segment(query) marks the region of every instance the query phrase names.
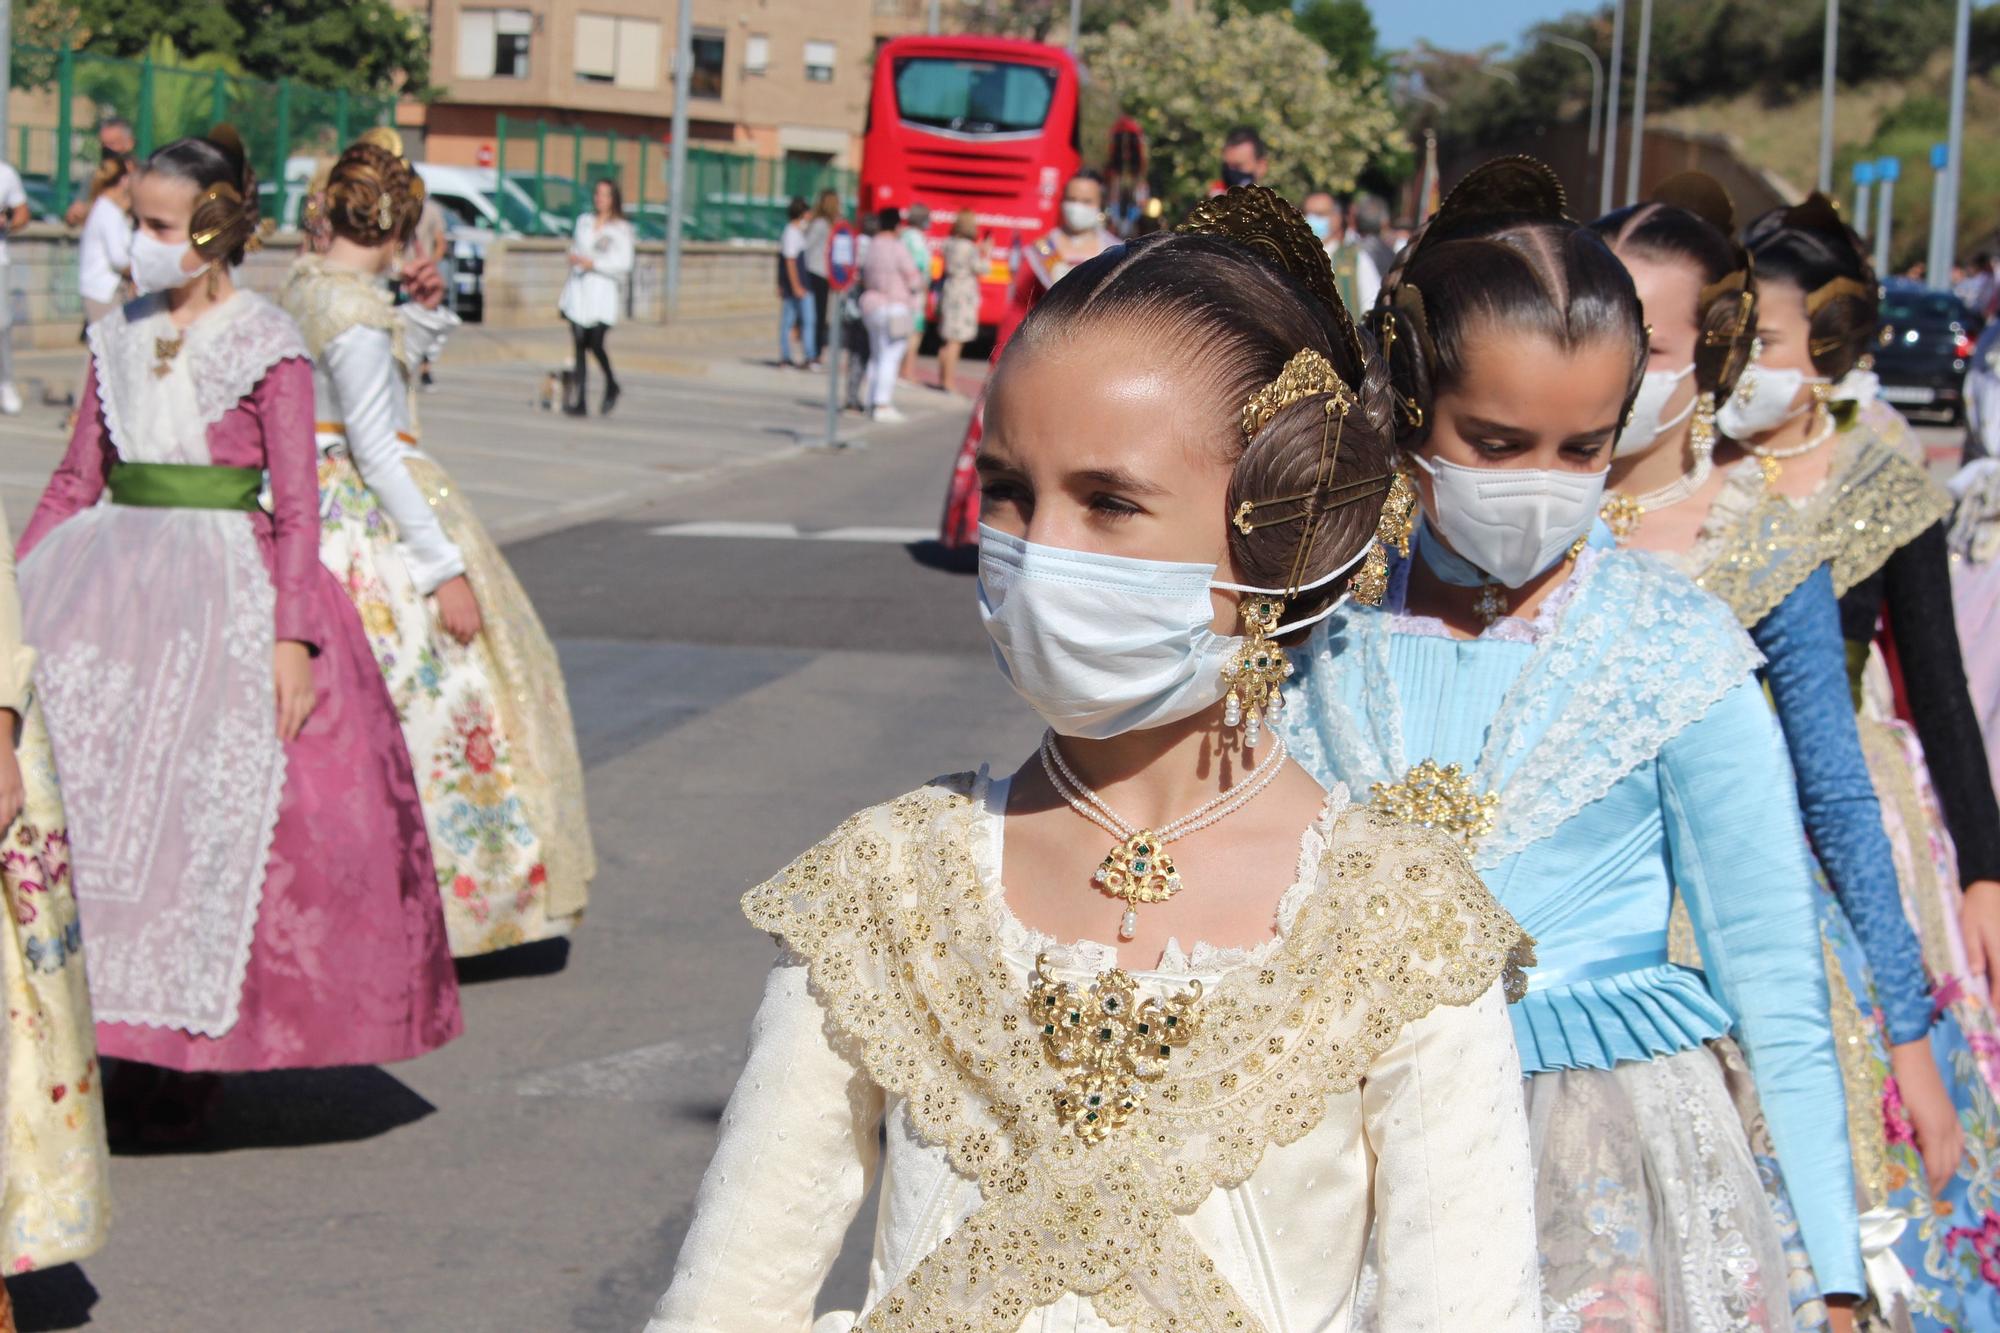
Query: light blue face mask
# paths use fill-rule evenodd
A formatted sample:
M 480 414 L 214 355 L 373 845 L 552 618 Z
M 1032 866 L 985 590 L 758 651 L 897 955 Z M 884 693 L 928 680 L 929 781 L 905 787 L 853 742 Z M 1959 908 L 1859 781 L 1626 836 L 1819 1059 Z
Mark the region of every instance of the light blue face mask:
M 981 525 L 979 609 L 1003 676 L 1057 734 L 1098 740 L 1179 721 L 1221 703 L 1228 689 L 1220 674 L 1242 639 L 1214 633 L 1211 589 L 1284 597 L 1286 591 L 1216 581 L 1214 564 L 1153 561 L 1040 545 Z M 1349 562 L 1296 591 L 1318 588 L 1346 574 L 1366 556 L 1366 545 Z M 1332 614 L 1339 601 L 1314 616 L 1282 625 L 1277 632 L 1285 634 Z

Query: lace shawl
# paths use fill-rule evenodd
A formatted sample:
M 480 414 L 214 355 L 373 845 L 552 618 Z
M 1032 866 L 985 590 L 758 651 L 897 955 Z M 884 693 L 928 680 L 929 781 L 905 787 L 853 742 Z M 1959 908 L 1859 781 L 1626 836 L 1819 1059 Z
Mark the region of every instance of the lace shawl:
M 1551 834 L 1703 715 L 1760 664 L 1762 658 L 1726 608 L 1646 552 L 1609 551 L 1574 575 L 1575 594 L 1537 643 L 1492 720 L 1472 781 L 1475 789 L 1499 796 L 1494 828 L 1473 853 L 1473 864 L 1484 872 Z M 1417 759 L 1404 753 L 1401 694 L 1390 665 L 1395 615 L 1358 607 L 1331 618 L 1309 641 L 1305 706 L 1288 710 L 1288 737 L 1311 772 L 1329 774 L 1358 791 L 1401 780 Z
M 1140 1333 L 1263 1327 L 1181 1222 L 1214 1190 L 1247 1180 L 1268 1147 L 1296 1142 L 1321 1121 L 1331 1097 L 1352 1090 L 1404 1026 L 1441 1005 L 1467 1005 L 1503 978 L 1517 991 L 1529 942 L 1449 843 L 1362 809 L 1344 814 L 1319 865 L 1320 884 L 1277 949 L 1261 964 L 1228 971 L 1199 1000 L 1200 1026 L 1122 1129 L 1092 1147 L 1061 1128 L 1054 1104 L 1062 1078 L 1043 1058 L 1038 1028 L 982 900 L 974 856 L 974 776 L 964 773 L 859 814 L 743 901 L 747 917 L 806 960 L 834 1042 L 882 1089 L 905 1099 L 913 1128 L 981 1188 L 982 1204 L 861 1321 L 869 1333 L 1015 1333 L 1029 1314 L 1071 1292 L 1089 1298 L 1102 1318 Z
M 389 332 L 398 362 L 402 361 L 403 322 L 396 317 L 392 298 L 382 284 L 353 269 L 328 263 L 322 256 L 304 255 L 293 264 L 278 298 L 280 306 L 296 320 L 309 352 L 316 360 L 323 357 L 327 346 L 338 336 L 357 325 Z
M 1773 490 L 1754 459 L 1737 465 L 1706 515 L 1691 552 L 1674 563 L 1693 578 L 1696 584 L 1724 600 L 1745 628 L 1756 626 L 1828 558 L 1811 522 L 1781 494 Z
M 1896 551 L 1933 525 L 1949 517 L 1952 507 L 1950 496 L 1917 464 L 1886 442 L 1865 416 L 1841 433 L 1830 477 L 1811 498 L 1797 506 L 1817 528 L 1825 543 L 1823 557 L 1832 561 L 1836 595 L 1842 596 L 1878 570 Z

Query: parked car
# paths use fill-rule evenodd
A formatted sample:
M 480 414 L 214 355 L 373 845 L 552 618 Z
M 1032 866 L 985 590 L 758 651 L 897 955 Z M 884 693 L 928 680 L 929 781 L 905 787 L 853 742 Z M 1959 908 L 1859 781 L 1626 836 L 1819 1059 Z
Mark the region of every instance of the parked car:
M 1964 419 L 1963 379 L 1983 322 L 1955 295 L 1899 281 L 1885 284 L 1881 306 L 1881 323 L 1872 357 L 1884 400 L 1907 412 L 1938 412 L 1954 423 Z

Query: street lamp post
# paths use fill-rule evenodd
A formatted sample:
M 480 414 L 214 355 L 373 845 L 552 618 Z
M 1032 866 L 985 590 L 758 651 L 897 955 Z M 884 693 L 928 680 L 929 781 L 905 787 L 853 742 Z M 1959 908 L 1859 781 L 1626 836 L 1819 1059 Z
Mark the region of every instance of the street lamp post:
M 1584 43 L 1559 35 L 1549 34 L 1542 39 L 1551 45 L 1574 52 L 1585 58 L 1590 67 L 1592 79 L 1591 108 L 1589 127 L 1588 151 L 1592 154 L 1599 153 L 1604 72 L 1601 60 L 1593 49 Z
M 1834 136 L 1834 109 L 1836 88 L 1838 0 L 1826 0 L 1826 15 L 1824 21 L 1821 130 L 1817 183 L 1818 191 L 1831 196 L 1833 188 Z
M 1613 186 L 1616 164 L 1616 146 L 1623 53 L 1624 0 L 1613 0 L 1613 27 L 1610 72 L 1608 82 L 1606 119 L 1602 144 L 1602 171 L 1600 185 L 1599 215 L 1608 214 L 1612 209 Z
M 1874 264 L 1878 280 L 1888 274 L 1892 233 L 1892 214 L 1894 187 L 1900 173 L 1900 160 L 1892 157 L 1883 157 L 1876 162 L 1876 176 L 1880 189 L 1876 199 L 1877 213 L 1874 237 Z
M 1951 240 L 1956 225 L 1951 204 L 1950 146 L 1946 143 L 1933 144 L 1930 160 L 1933 171 L 1933 193 L 1931 222 L 1926 262 L 1928 285 L 1935 290 L 1950 290 Z
M 1872 161 L 1863 160 L 1853 163 L 1852 176 L 1855 187 L 1855 197 L 1853 213 L 1853 224 L 1857 233 L 1865 239 L 1870 232 L 1871 188 L 1875 178 L 1875 167 Z
M 685 190 L 689 99 L 692 68 L 692 0 L 679 0 L 674 62 L 674 97 L 671 124 L 668 219 L 665 243 L 665 304 L 668 316 L 676 314 L 681 275 L 682 231 L 686 211 Z
M 937 36 L 940 31 L 940 0 L 928 0 L 927 11 L 927 35 Z
M 1947 143 L 1946 196 L 1943 208 L 1943 242 L 1939 259 L 1942 270 L 1938 282 L 1949 283 L 1949 268 L 1954 264 L 1964 144 L 1964 121 L 1969 52 L 1970 0 L 1958 0 L 1954 41 L 1954 60 Z
M 1646 89 L 1649 61 L 1652 0 L 1641 0 L 1640 35 L 1636 62 L 1630 149 L 1627 167 L 1626 204 L 1636 203 L 1640 195 L 1644 145 Z
M 1080 20 L 1081 0 L 1071 0 L 1069 24 L 1069 50 L 1073 53 L 1078 49 L 1080 37 Z

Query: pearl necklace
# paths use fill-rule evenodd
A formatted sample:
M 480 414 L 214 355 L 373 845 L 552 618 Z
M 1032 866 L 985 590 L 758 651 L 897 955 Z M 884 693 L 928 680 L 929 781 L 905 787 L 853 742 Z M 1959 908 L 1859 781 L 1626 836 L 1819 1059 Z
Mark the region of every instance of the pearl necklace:
M 1743 445 L 1747 452 L 1761 459 L 1784 460 L 1802 456 L 1820 447 L 1832 436 L 1836 428 L 1836 423 L 1830 413 L 1825 426 L 1818 432 L 1800 444 L 1780 449 L 1763 448 L 1750 444 Z
M 1668 484 L 1636 497 L 1615 493 L 1608 494 L 1602 503 L 1600 513 L 1618 541 L 1623 542 L 1636 532 L 1644 516 L 1679 504 L 1697 494 L 1712 476 L 1713 466 L 1711 455 L 1698 453 L 1694 467 Z
M 1238 784 L 1156 831 L 1135 827 L 1116 813 L 1071 770 L 1050 732 L 1044 735 L 1039 760 L 1053 787 L 1079 813 L 1120 840 L 1104 858 L 1092 879 L 1105 893 L 1128 904 L 1120 923 L 1119 938 L 1130 940 L 1137 932 L 1137 904 L 1165 902 L 1184 887 L 1176 867 L 1163 850 L 1163 844 L 1210 826 L 1238 810 L 1268 786 L 1280 770 L 1288 752 L 1282 736 L 1274 733 L 1269 755 Z

